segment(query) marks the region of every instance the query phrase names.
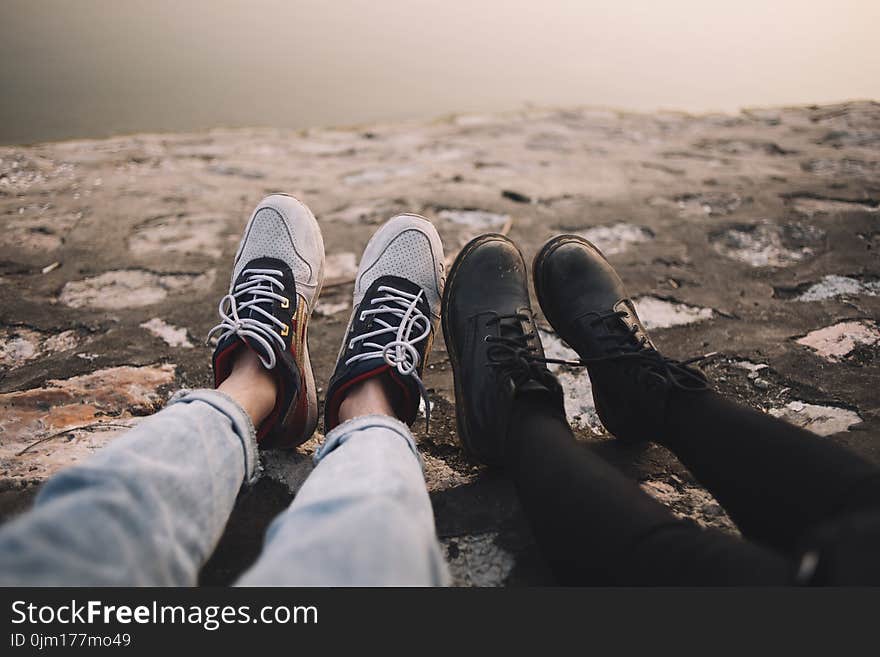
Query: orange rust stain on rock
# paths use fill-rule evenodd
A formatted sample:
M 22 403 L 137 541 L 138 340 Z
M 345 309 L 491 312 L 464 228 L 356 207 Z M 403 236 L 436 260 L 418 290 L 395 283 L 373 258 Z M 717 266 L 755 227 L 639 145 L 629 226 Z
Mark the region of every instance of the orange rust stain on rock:
M 132 418 L 157 410 L 164 400 L 158 389 L 173 382 L 175 365 L 107 368 L 86 375 L 60 380 L 49 380 L 44 387 L 0 395 L 0 479 L 38 481 L 67 465 L 79 460 L 105 443 L 122 429 L 133 424 Z

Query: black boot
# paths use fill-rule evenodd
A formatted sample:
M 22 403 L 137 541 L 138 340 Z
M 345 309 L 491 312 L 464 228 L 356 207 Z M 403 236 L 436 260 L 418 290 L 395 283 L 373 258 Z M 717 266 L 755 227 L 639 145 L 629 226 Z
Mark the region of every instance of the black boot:
M 527 283 L 527 269 L 521 253 L 511 241 L 502 235 L 489 234 L 478 237 L 465 246 L 450 270 L 443 299 L 442 312 L 443 331 L 454 374 L 458 434 L 466 449 L 483 463 L 496 466 L 503 465 L 506 438 L 514 404 L 523 395 L 545 398 L 564 418 L 562 388 L 543 363 L 543 349 L 534 323 Z
M 597 412 L 606 429 L 620 439 L 632 442 L 654 439 L 662 441 L 668 399 L 672 390 L 688 394 L 700 394 L 708 390 L 707 380 L 702 373 L 684 363 L 664 357 L 657 350 L 642 325 L 617 273 L 596 247 L 585 239 L 572 235 L 561 235 L 548 242 L 536 257 L 533 265 L 535 289 L 544 315 L 557 332 L 579 355 L 588 368 Z

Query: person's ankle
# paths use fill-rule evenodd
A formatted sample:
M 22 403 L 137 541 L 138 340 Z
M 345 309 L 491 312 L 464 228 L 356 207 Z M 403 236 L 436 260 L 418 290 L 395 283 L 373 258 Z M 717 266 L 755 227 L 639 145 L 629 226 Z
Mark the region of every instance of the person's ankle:
M 237 353 L 230 375 L 219 385 L 218 390 L 234 399 L 249 415 L 254 425 L 258 427 L 274 408 L 276 402 L 277 388 L 276 380 L 271 371 L 265 369 L 258 355 L 249 348 L 243 348 Z
M 359 417 L 369 415 L 386 415 L 392 417 L 397 417 L 393 406 L 391 384 L 384 375 L 367 379 L 352 386 L 346 391 L 345 396 L 340 404 L 338 415 L 340 423 Z

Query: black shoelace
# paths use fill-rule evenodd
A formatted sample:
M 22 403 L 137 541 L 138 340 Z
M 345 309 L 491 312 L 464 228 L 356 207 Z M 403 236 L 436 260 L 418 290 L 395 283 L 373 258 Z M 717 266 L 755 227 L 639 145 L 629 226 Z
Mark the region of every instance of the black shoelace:
M 532 316 L 522 313 L 515 313 L 506 315 L 500 315 L 487 320 L 486 326 L 498 325 L 500 336 L 485 336 L 485 342 L 492 344 L 487 351 L 488 361 L 487 366 L 494 367 L 511 376 L 517 385 L 533 378 L 540 378 L 543 369 L 540 364 L 552 363 L 575 366 L 581 365 L 580 361 L 572 361 L 540 357 L 536 355 L 537 346 L 530 343 L 538 337 L 534 331 L 524 331 L 521 325 L 532 322 Z
M 517 384 L 539 376 L 541 364 L 558 364 L 576 368 L 619 359 L 632 359 L 638 362 L 640 375 L 649 377 L 685 391 L 700 391 L 708 388 L 708 383 L 704 375 L 689 365 L 707 358 L 703 356 L 681 361 L 666 357 L 647 345 L 647 337 L 637 336 L 638 328 L 633 326 L 623 331 L 613 331 L 598 337 L 599 341 L 608 343 L 603 355 L 587 359 L 569 360 L 541 357 L 536 355 L 537 347 L 531 343 L 537 336 L 534 331 L 522 331 L 522 324 L 532 322 L 532 316 L 522 313 L 492 317 L 486 323 L 487 327 L 497 324 L 501 327 L 500 336 L 486 336 L 485 341 L 492 344 L 487 353 L 489 360 L 488 366 L 495 367 L 510 375 Z M 589 322 L 591 329 L 609 320 L 621 322 L 628 313 L 624 311 L 611 311 L 597 316 Z M 506 327 L 508 335 L 503 334 Z
M 662 383 L 667 383 L 673 387 L 686 391 L 699 391 L 708 389 L 708 381 L 701 372 L 689 365 L 704 360 L 706 355 L 680 361 L 664 356 L 655 349 L 648 346 L 646 335 L 638 336 L 638 327 L 634 325 L 624 330 L 614 330 L 605 335 L 598 336 L 598 341 L 607 343 L 603 355 L 587 359 L 580 359 L 577 364 L 586 365 L 620 359 L 633 359 L 639 363 L 640 376 L 650 376 Z M 629 312 L 621 310 L 602 313 L 589 321 L 589 327 L 593 328 L 608 321 L 617 322 L 624 327 L 623 319 Z

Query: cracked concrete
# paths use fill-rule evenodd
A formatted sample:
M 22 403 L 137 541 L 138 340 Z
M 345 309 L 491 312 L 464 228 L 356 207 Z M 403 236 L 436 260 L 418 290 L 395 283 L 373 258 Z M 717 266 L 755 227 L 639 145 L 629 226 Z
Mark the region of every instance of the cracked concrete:
M 358 255 L 379 223 L 399 212 L 419 212 L 436 222 L 450 259 L 467 240 L 483 230 L 506 231 L 531 259 L 546 239 L 562 231 L 580 233 L 600 244 L 626 283 L 658 347 L 677 359 L 717 352 L 702 365 L 718 390 L 746 404 L 772 412 L 880 462 L 877 344 L 870 326 L 880 314 L 880 104 L 868 103 L 752 110 L 735 115 L 640 114 L 584 108 L 542 109 L 340 129 L 219 129 L 197 134 L 141 135 L 0 148 L 0 423 L 0 515 L 20 510 L 46 476 L 111 440 L 140 416 L 161 407 L 172 388 L 210 385 L 209 352 L 200 342 L 216 318 L 241 230 L 254 204 L 266 193 L 286 190 L 310 204 L 323 229 L 328 257 L 328 282 L 312 321 L 310 350 L 321 398 L 345 329 Z M 438 336 L 425 378 L 433 406 L 431 432 L 415 426 L 438 528 L 456 583 L 467 585 L 550 583 L 509 481 L 469 461 L 456 441 L 451 372 L 442 337 Z M 581 368 L 558 367 L 576 436 L 682 516 L 728 532 L 736 531 L 715 501 L 666 450 L 652 445 L 636 452 L 607 436 L 594 413 L 588 374 Z M 209 583 L 229 583 L 256 556 L 267 522 L 288 504 L 310 469 L 317 438 L 289 454 L 264 454 L 262 481 L 240 498 L 224 537 L 201 579 Z M 549 354 L 572 354 L 550 331 L 542 333 Z
M 81 280 L 68 282 L 63 286 L 58 301 L 73 308 L 88 308 L 112 310 L 149 306 L 164 301 L 170 292 L 185 291 L 194 287 L 210 285 L 214 275 L 214 269 L 201 274 L 158 274 L 154 272 L 137 270 L 118 270 L 108 272 Z

